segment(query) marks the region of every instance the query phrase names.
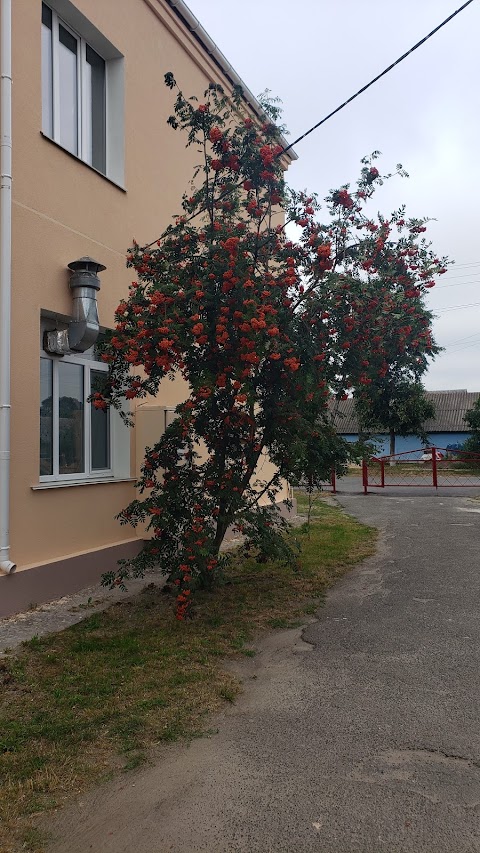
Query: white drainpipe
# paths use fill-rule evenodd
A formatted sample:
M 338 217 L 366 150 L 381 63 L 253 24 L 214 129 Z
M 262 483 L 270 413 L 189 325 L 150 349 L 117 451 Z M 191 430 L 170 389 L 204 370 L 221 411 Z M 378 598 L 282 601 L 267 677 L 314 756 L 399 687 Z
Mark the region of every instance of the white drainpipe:
M 12 211 L 12 100 L 11 28 L 11 0 L 0 0 L 1 5 L 0 14 L 0 209 L 0 572 L 9 574 L 17 567 L 10 559 L 9 533 L 10 487 L 10 412 L 11 406 L 10 387 L 11 337 L 11 269 L 12 247 L 11 229 Z

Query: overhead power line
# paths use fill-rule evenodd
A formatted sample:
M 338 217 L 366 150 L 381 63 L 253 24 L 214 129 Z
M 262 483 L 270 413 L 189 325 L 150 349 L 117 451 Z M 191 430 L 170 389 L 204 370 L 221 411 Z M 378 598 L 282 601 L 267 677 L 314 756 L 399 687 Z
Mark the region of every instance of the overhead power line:
M 467 343 L 458 346 L 452 347 L 446 347 L 446 351 L 447 350 L 452 353 L 462 351 L 469 348 L 475 348 L 480 346 L 480 338 L 479 340 L 471 341 Z
M 400 57 L 369 82 L 360 89 L 353 95 L 308 130 L 283 149 L 283 153 L 288 151 L 297 144 L 321 126 L 367 90 L 415 51 L 474 1 L 472 0 L 467 1 Z
M 461 343 L 472 338 L 480 338 L 480 332 L 476 332 L 472 334 L 455 340 L 448 343 L 445 348 L 449 348 Z
M 458 276 L 455 270 L 460 269 L 463 274 L 465 272 L 465 268 L 470 267 L 480 267 L 480 262 L 474 262 L 476 263 L 462 264 L 456 264 L 446 273 L 445 278 L 455 277 L 459 277 Z
M 383 71 L 349 98 L 342 104 L 332 111 L 320 121 L 300 136 L 282 150 L 276 157 L 280 157 L 339 112 L 368 89 L 421 46 L 475 0 L 466 0 L 466 2 L 450 15 L 429 33 Z M 202 208 L 189 216 L 187 221 L 191 221 L 194 218 L 207 210 L 206 206 Z M 220 195 L 217 201 L 230 194 L 232 190 L 230 188 Z M 150 248 L 158 242 L 158 238 L 145 245 L 144 249 Z
M 480 306 L 480 302 L 473 303 L 460 305 L 449 306 L 444 308 L 437 308 L 439 309 L 432 308 L 433 313 L 436 314 L 444 313 L 444 312 L 456 310 L 461 310 L 469 308 L 476 307 Z
M 468 349 L 474 349 L 480 347 L 480 340 L 475 342 L 471 342 L 468 344 L 451 349 L 447 346 L 444 351 L 450 355 L 453 355 Z
M 467 273 L 459 275 L 446 276 L 443 280 L 447 281 L 451 281 L 453 279 L 459 279 L 470 278 L 476 276 L 478 276 L 479 272 L 478 268 L 471 273 Z
M 441 356 L 446 354 L 451 355 L 470 349 L 480 348 L 480 332 L 475 332 L 471 334 L 452 341 L 443 346 Z
M 480 279 L 477 278 L 472 281 L 462 282 L 455 282 L 451 284 L 445 284 L 437 285 L 437 290 L 442 290 L 446 288 L 453 287 L 463 287 L 472 285 L 476 285 L 480 283 Z

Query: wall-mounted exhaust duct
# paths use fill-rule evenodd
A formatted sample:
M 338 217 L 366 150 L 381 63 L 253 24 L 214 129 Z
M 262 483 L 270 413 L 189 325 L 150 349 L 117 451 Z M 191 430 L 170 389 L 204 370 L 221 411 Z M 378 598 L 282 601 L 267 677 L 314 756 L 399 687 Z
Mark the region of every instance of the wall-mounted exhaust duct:
M 69 284 L 72 294 L 73 303 L 72 310 L 72 320 L 67 330 L 61 331 L 57 330 L 45 333 L 44 347 L 47 352 L 63 356 L 69 352 L 84 352 L 92 347 L 96 341 L 100 330 L 97 301 L 97 292 L 101 287 L 98 273 L 107 268 L 90 257 L 83 257 L 67 265 L 72 272 Z

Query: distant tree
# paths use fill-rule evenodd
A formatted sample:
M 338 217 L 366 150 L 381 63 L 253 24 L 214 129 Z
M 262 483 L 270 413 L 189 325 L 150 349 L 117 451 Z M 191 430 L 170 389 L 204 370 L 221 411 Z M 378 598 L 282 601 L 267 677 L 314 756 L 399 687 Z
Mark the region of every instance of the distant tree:
M 77 399 L 72 397 L 66 396 L 62 396 L 59 400 L 59 418 L 72 418 L 76 412 L 83 410 L 83 403 Z
M 387 432 L 390 438 L 390 456 L 395 454 L 396 436 L 416 435 L 426 443 L 424 424 L 427 419 L 434 417 L 435 412 L 433 404 L 427 400 L 421 379 L 428 367 L 429 362 L 441 350 L 432 337 L 432 315 L 420 297 L 413 311 L 404 304 L 380 302 L 376 309 L 377 314 L 371 327 L 373 331 L 372 344 L 381 336 L 382 365 L 376 364 L 377 370 L 375 375 L 370 368 L 368 375 L 371 381 L 364 385 L 359 385 L 354 391 L 355 406 L 360 423 L 361 431 L 366 433 Z M 405 246 L 393 246 L 386 244 L 385 249 L 390 258 L 390 262 L 402 264 L 405 257 Z M 419 231 L 424 229 L 419 223 Z M 411 251 L 407 247 L 406 256 Z M 416 288 L 409 292 L 414 293 Z
M 472 434 L 465 442 L 463 449 L 473 453 L 480 453 L 480 396 L 472 408 L 465 413 L 464 419 L 469 426 Z
M 368 395 L 363 395 L 355 400 L 355 404 L 362 431 L 370 433 L 388 432 L 390 439 L 390 456 L 395 455 L 396 436 L 416 435 L 425 443 L 427 439 L 424 427 L 425 421 L 433 417 L 435 413 L 433 403 L 426 398 L 424 389 L 419 380 L 398 379 L 394 376 L 387 378 L 379 379 L 370 386 Z

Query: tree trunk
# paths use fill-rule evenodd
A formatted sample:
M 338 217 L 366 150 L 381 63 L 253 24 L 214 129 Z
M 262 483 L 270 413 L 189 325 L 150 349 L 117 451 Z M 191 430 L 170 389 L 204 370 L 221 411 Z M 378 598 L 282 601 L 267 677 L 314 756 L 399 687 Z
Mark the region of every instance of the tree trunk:
M 396 438 L 394 429 L 391 429 L 390 432 L 390 464 L 392 467 L 395 463 L 395 460 L 393 458 L 395 454 L 395 440 Z

